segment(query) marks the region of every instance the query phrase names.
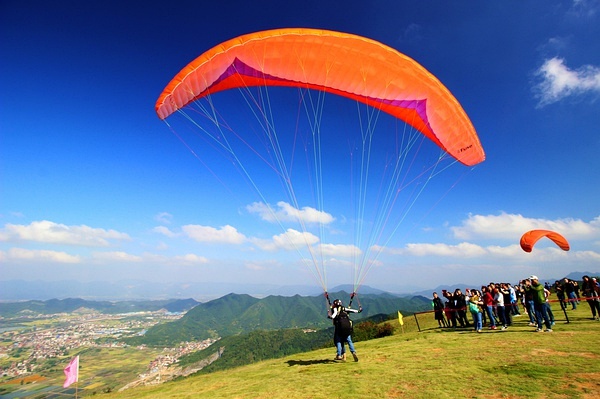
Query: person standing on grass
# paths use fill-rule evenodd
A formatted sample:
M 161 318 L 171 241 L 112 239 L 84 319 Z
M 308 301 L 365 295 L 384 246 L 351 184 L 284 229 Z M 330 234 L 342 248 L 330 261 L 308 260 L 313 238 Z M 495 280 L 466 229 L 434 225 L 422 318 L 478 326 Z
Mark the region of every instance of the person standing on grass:
M 571 281 L 573 284 L 576 301 L 577 304 L 581 303 L 580 302 L 580 287 L 577 281 L 575 280 L 571 280 Z
M 545 284 L 544 289 L 544 293 L 546 301 L 545 303 L 546 309 L 551 325 L 552 326 L 556 325 L 555 324 L 555 319 L 551 306 L 549 299 L 551 292 L 547 287 Z
M 525 292 L 524 296 L 525 300 L 525 304 L 530 321 L 528 325 L 533 327 L 537 325 L 536 315 L 535 310 L 533 297 L 534 295 L 534 290 L 527 290 L 527 285 L 532 283 L 529 279 L 525 279 L 523 285 L 523 289 Z
M 500 283 L 500 292 L 503 296 L 505 309 L 504 315 L 505 324 L 507 327 L 512 325 L 512 308 L 510 291 L 507 283 Z
M 542 332 L 542 319 L 546 327 L 545 332 L 552 332 L 551 323 L 547 314 L 546 299 L 544 293 L 544 287 L 539 281 L 537 276 L 531 275 L 529 279 L 525 281 L 525 289 L 533 294 L 533 300 L 534 308 L 536 316 L 537 324 L 536 332 Z
M 443 296 L 448 300 L 446 303 L 446 314 L 448 317 L 448 311 L 450 312 L 450 316 L 448 319 L 454 329 L 457 327 L 457 323 L 458 317 L 456 309 L 456 301 L 452 292 L 443 289 L 442 292 Z
M 509 292 L 510 295 L 511 313 L 514 316 L 520 316 L 519 305 L 518 300 L 517 293 L 513 286 L 509 283 L 507 283 L 507 288 Z
M 483 303 L 484 308 L 487 313 L 488 317 L 490 321 L 490 329 L 495 330 L 496 328 L 496 322 L 493 309 L 494 309 L 494 300 L 492 295 L 488 286 L 482 286 L 482 297 L 481 299 Z
M 482 314 L 480 306 L 484 303 L 480 299 L 480 293 L 474 289 L 471 293 L 467 300 L 469 309 L 471 313 L 473 319 L 474 325 L 474 330 L 478 333 L 482 333 Z
M 557 280 L 554 284 L 554 288 L 561 307 L 561 310 L 566 310 L 567 305 L 565 299 L 565 295 L 563 287 L 561 283 Z
M 446 320 L 444 316 L 444 305 L 441 299 L 438 295 L 437 292 L 433 292 L 433 297 L 432 302 L 434 310 L 434 314 L 435 320 L 437 320 L 440 328 L 442 327 L 446 327 L 448 326 L 446 322 Z
M 504 297 L 502 293 L 500 292 L 500 288 L 496 286 L 494 289 L 494 303 L 496 307 L 496 312 L 498 316 L 499 320 L 502 325 L 502 330 L 506 330 L 508 328 L 505 317 L 506 317 L 505 312 Z
M 444 313 L 446 318 L 447 324 L 448 327 L 452 326 L 450 325 L 452 318 L 455 313 L 451 307 L 449 306 L 451 306 L 449 301 L 446 301 L 444 305 Z
M 595 320 L 600 320 L 600 289 L 596 283 L 588 276 L 584 275 L 582 278 L 582 291 L 583 295 L 586 299 L 590 307 L 592 314 L 592 318 Z
M 456 288 L 454 294 L 455 303 L 458 321 L 461 327 L 469 327 L 470 325 L 467 318 L 467 302 L 466 297 L 459 288 Z
M 355 362 L 359 361 L 356 353 L 354 345 L 351 338 L 351 335 L 353 331 L 352 322 L 349 317 L 349 313 L 358 313 L 362 312 L 362 308 L 357 309 L 359 310 L 344 307 L 341 300 L 335 299 L 333 303 L 328 316 L 333 320 L 334 330 L 334 343 L 337 351 L 335 360 L 346 360 L 345 343 L 347 343 L 349 349 L 353 356 Z
M 573 281 L 568 279 L 569 278 L 564 278 L 563 288 L 569 302 L 571 302 L 572 308 L 572 310 L 576 310 L 577 306 L 577 298 L 575 292 L 575 286 L 573 283 Z

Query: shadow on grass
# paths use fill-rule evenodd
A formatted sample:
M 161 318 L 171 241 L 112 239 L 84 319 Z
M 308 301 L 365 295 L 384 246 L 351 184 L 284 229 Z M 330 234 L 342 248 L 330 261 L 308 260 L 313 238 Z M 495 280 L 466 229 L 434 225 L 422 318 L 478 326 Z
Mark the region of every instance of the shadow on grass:
M 339 362 L 335 360 L 325 359 L 320 359 L 318 360 L 288 360 L 286 363 L 290 366 L 303 366 L 320 364 L 337 363 Z
M 422 328 L 420 332 L 424 332 L 437 331 L 441 333 L 457 333 L 470 331 L 474 330 L 472 326 L 466 327 L 459 327 L 461 326 L 453 327 L 441 327 L 435 326 L 437 327 L 423 328 Z

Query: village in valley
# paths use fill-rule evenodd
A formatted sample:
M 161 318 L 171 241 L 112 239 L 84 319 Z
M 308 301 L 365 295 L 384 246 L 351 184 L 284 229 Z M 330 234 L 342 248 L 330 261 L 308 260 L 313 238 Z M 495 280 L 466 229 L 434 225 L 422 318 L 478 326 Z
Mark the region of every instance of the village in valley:
M 0 316 L 0 370 L 2 377 L 0 385 L 15 383 L 23 385 L 23 381 L 34 382 L 43 379 L 53 371 L 59 371 L 57 384 L 61 386 L 62 370 L 71 357 L 85 350 L 95 348 L 99 354 L 100 350 L 117 349 L 130 352 L 134 351 L 145 354 L 140 359 L 148 359 L 138 367 L 140 371 L 128 385 L 133 386 L 159 383 L 179 375 L 173 366 L 180 357 L 206 348 L 217 340 L 209 339 L 197 342 L 182 342 L 175 347 L 163 348 L 149 348 L 145 345 L 129 346 L 123 339 L 142 335 L 151 327 L 159 323 L 173 321 L 182 317 L 184 313 L 172 313 L 164 310 L 118 314 L 104 314 L 90 309 L 81 309 L 74 313 L 38 314 L 27 312 L 16 317 L 8 317 Z

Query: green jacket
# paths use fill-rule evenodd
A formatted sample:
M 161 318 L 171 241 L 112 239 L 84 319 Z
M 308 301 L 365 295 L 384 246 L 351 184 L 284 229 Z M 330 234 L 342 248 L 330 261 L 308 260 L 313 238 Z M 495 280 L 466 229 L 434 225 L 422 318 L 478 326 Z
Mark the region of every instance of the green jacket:
M 539 283 L 535 284 L 536 283 L 531 283 L 531 285 L 527 287 L 528 292 L 529 291 L 533 291 L 533 301 L 538 304 L 544 304 L 546 301 L 546 299 L 544 291 L 544 287 L 543 285 Z

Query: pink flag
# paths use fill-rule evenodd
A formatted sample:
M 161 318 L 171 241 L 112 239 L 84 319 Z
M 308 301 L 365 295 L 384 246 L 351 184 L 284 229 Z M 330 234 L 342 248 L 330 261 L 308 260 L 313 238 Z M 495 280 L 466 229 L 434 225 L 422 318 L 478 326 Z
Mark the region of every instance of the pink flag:
M 66 379 L 63 385 L 63 388 L 67 388 L 69 386 L 73 383 L 78 381 L 79 358 L 79 356 L 75 356 L 64 369 L 64 374 L 65 372 Z

